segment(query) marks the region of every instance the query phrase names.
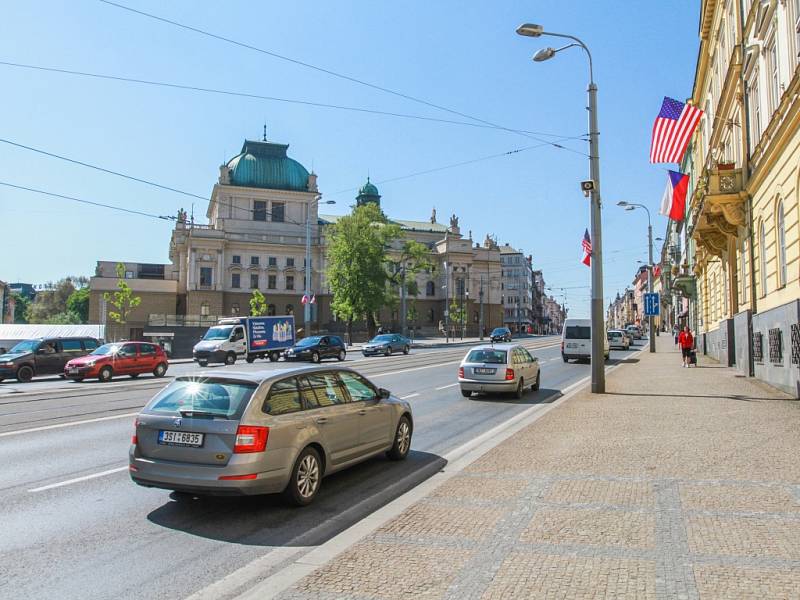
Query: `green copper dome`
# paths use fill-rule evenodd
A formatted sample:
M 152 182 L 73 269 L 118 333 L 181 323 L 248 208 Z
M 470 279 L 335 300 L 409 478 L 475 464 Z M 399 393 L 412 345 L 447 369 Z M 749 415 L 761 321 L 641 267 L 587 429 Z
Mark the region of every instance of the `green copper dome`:
M 380 199 L 381 197 L 376 186 L 370 182 L 369 177 L 368 177 L 366 182 L 359 190 L 358 196 L 356 198 L 358 207 L 368 202 L 372 202 L 380 206 Z
M 230 179 L 231 185 L 261 188 L 300 191 L 308 191 L 308 183 L 309 173 L 303 165 L 287 156 L 288 145 L 259 141 L 245 140 L 240 154 L 230 160 L 226 165 L 230 170 Z

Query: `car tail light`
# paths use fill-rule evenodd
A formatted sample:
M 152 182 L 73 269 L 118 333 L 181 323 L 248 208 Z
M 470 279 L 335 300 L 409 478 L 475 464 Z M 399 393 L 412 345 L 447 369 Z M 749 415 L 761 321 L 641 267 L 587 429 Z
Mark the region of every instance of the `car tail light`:
M 257 478 L 257 473 L 252 473 L 252 474 L 219 476 L 217 480 L 252 480 Z
M 463 367 L 459 367 L 458 373 L 458 377 L 460 378 L 464 378 L 464 369 Z
M 240 425 L 237 430 L 234 448 L 234 453 L 249 453 L 262 452 L 265 450 L 268 438 L 269 428 L 260 426 L 248 426 Z
M 137 472 L 138 470 L 138 468 L 137 467 L 133 465 L 129 465 L 129 471 L 133 472 Z
M 131 444 L 136 445 L 138 444 L 138 439 L 137 432 L 139 423 L 138 418 L 136 418 L 134 424 L 134 433 L 132 436 L 131 440 Z
M 505 380 L 508 381 L 513 381 L 515 377 L 515 374 L 513 369 L 509 368 L 507 368 L 505 374 Z

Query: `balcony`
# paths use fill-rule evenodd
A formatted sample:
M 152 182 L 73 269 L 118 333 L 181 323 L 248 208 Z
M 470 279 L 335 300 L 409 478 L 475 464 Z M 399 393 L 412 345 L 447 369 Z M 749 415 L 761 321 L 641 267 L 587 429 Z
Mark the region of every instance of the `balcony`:
M 696 189 L 694 202 L 697 203 L 696 216 L 691 234 L 698 246 L 698 266 L 702 269 L 707 257 L 714 256 L 722 257 L 723 252 L 728 250 L 730 241 L 738 237 L 738 228 L 746 224 L 745 202 L 747 194 L 743 189 L 741 169 L 736 169 L 730 164 L 720 164 L 715 168 L 704 171 Z

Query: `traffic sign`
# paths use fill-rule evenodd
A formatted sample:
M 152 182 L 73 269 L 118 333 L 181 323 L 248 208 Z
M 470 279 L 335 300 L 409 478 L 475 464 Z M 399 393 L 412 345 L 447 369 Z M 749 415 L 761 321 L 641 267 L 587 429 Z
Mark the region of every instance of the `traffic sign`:
M 644 312 L 645 316 L 658 316 L 660 313 L 660 295 L 657 293 L 644 293 Z

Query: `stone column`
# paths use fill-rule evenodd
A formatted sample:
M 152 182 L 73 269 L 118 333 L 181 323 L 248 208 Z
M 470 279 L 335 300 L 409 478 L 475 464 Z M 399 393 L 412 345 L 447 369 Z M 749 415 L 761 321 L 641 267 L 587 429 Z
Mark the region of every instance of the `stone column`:
M 189 248 L 189 261 L 187 283 L 187 291 L 194 291 L 196 288 L 195 280 L 196 276 L 195 272 L 196 270 L 196 258 L 195 260 L 196 250 L 193 248 Z
M 223 283 L 224 271 L 223 261 L 224 253 L 222 249 L 218 249 L 217 252 L 218 256 L 217 265 L 217 274 L 215 286 L 215 289 L 222 291 L 224 282 Z

